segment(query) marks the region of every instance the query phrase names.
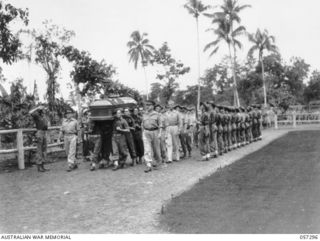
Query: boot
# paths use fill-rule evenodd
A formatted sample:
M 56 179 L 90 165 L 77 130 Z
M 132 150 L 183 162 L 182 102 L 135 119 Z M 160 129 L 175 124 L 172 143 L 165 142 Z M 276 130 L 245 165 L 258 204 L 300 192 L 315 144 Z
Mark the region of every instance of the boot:
M 132 158 L 132 162 L 131 166 L 135 166 L 136 164 L 136 159 L 138 158 Z
M 90 169 L 90 171 L 94 171 L 96 168 L 95 163 L 92 163 Z
M 42 170 L 46 171 L 50 171 L 50 169 L 46 169 L 44 166 L 44 163 L 42 163 L 41 166 Z
M 189 158 L 191 158 L 192 157 L 191 150 L 189 153 Z
M 42 164 L 37 164 L 37 168 L 38 172 L 44 172 L 46 171 L 42 168 Z

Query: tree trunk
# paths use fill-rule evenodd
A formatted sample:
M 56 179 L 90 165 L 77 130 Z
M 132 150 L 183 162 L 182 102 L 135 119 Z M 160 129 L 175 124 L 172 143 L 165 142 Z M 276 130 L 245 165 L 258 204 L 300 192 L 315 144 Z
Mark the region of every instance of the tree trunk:
M 237 88 L 236 71 L 236 50 L 234 42 L 233 44 L 234 54 L 233 69 L 234 86 L 234 88 L 235 102 L 238 104 L 235 106 L 239 107 L 240 106 L 240 102 Z
M 79 145 L 78 153 L 82 158 L 83 156 L 83 147 L 82 149 L 83 141 L 83 136 L 82 119 L 82 112 L 81 99 L 79 86 L 76 82 L 75 84 L 76 100 L 76 101 L 78 112 L 78 124 L 80 128 L 80 132 L 78 136 L 78 141 Z
M 198 120 L 198 113 L 200 108 L 201 90 L 200 83 L 201 85 L 200 78 L 200 48 L 199 31 L 199 27 L 198 18 L 196 18 L 197 37 L 197 43 L 198 65 L 198 88 L 197 105 L 196 117 Z
M 266 86 L 264 73 L 264 69 L 263 56 L 262 54 L 259 54 L 259 57 L 262 69 L 262 78 L 263 84 L 264 100 L 264 107 L 267 107 L 267 99 Z
M 232 68 L 233 79 L 234 83 L 233 87 L 234 91 L 234 104 L 237 108 L 238 107 L 240 106 L 238 94 L 237 87 L 236 77 L 236 73 L 235 68 L 236 68 L 235 63 L 235 56 L 236 58 L 235 52 L 234 53 L 234 60 L 232 56 L 230 44 L 228 44 L 229 54 L 230 59 Z M 235 47 L 236 46 L 232 46 L 234 47 L 234 51 L 235 51 Z
M 144 64 L 143 65 L 144 73 L 146 85 L 146 97 L 148 101 L 149 99 L 149 84 L 146 71 Z

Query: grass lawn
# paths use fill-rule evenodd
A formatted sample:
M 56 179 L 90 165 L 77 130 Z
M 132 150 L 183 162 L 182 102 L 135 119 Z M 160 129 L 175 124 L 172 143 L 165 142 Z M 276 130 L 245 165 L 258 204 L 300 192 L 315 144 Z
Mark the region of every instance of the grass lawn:
M 174 233 L 263 233 L 320 233 L 320 131 L 300 131 L 290 133 L 265 147 L 218 171 L 211 176 L 201 181 L 188 191 L 173 199 L 167 206 L 161 218 L 161 224 L 164 230 Z

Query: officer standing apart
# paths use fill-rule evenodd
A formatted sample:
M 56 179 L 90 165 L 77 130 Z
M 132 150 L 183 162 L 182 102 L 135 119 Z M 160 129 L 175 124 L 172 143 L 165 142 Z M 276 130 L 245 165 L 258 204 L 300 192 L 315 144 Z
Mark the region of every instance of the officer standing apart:
M 162 122 L 159 114 L 154 110 L 155 102 L 151 101 L 146 101 L 146 107 L 147 109 L 143 116 L 142 126 L 143 128 L 143 140 L 145 151 L 144 156 L 147 168 L 145 171 L 147 173 L 152 171 L 152 166 L 157 167 L 161 162 L 160 145 L 160 141 L 162 129 Z
M 34 123 L 35 121 L 37 131 L 36 134 L 37 145 L 36 160 L 37 168 L 38 172 L 42 172 L 49 171 L 49 169 L 45 169 L 44 166 L 44 162 L 46 161 L 47 155 L 47 137 L 48 123 L 44 115 L 44 111 L 45 107 L 44 106 L 40 106 L 30 111 L 29 114 L 33 117 Z
M 59 136 L 58 141 L 59 144 L 61 138 L 63 134 L 64 136 L 64 147 L 67 155 L 68 167 L 67 171 L 69 172 L 77 168 L 78 167 L 76 159 L 76 154 L 77 136 L 79 129 L 77 120 L 73 118 L 73 112 L 70 108 L 66 113 L 66 119 L 64 119 L 62 125 Z

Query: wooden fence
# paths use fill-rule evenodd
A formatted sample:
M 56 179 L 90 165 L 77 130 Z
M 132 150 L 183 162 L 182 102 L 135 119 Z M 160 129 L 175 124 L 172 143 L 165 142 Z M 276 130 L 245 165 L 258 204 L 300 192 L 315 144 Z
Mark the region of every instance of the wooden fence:
M 12 134 L 15 133 L 16 135 L 16 139 L 17 143 L 16 148 L 12 149 L 0 150 L 0 161 L 1 159 L 1 155 L 15 153 L 17 153 L 18 164 L 18 168 L 21 169 L 25 169 L 25 165 L 24 154 L 25 151 L 34 150 L 36 150 L 37 146 L 29 146 L 25 147 L 23 143 L 23 134 L 26 133 L 31 132 L 35 132 L 38 130 L 34 129 L 13 129 L 9 130 L 0 130 L 0 135 L 8 134 Z M 56 143 L 48 144 L 48 149 L 53 147 L 60 146 L 64 143 L 62 142 L 60 143 Z M 48 132 L 54 130 L 60 129 L 60 126 L 53 126 L 55 127 L 50 127 L 48 128 Z
M 275 129 L 278 129 L 280 127 L 290 127 L 295 128 L 299 125 L 319 124 L 320 124 L 320 114 L 316 113 L 296 113 L 294 112 L 290 114 L 276 115 L 274 117 L 274 123 Z

